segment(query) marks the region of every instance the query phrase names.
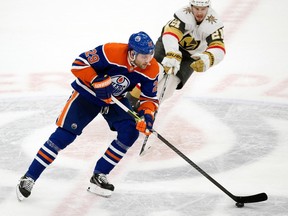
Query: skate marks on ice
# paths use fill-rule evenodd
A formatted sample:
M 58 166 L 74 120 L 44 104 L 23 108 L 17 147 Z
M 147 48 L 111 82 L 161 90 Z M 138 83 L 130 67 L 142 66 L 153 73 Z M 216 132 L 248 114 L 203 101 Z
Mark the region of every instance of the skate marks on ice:
M 63 107 L 68 97 L 62 96 L 50 96 L 45 98 L 39 97 L 34 97 L 7 99 L 1 99 L 0 110 L 1 123 L 0 132 L 0 169 L 8 171 L 10 174 L 14 172 L 24 174 L 35 154 L 56 128 L 55 122 Z M 95 152 L 96 151 L 107 146 L 103 145 L 100 149 L 99 145 L 95 147 L 95 138 L 96 136 L 100 143 L 103 139 L 99 139 L 99 134 L 106 130 L 106 127 L 101 125 L 101 129 L 97 128 L 97 131 L 91 131 L 82 137 L 80 137 L 73 143 L 72 148 L 69 145 L 61 154 L 61 165 L 65 166 L 65 169 L 49 168 L 42 174 L 49 178 L 66 179 L 71 178 L 78 171 L 84 167 L 90 166 L 86 160 L 90 159 L 94 162 Z M 96 135 L 92 139 L 89 133 L 94 133 L 91 135 Z M 57 160 L 52 164 L 58 164 L 58 160 Z M 81 142 L 81 146 L 75 143 Z M 100 123 L 103 124 L 104 120 Z
M 55 127 L 55 121 L 62 108 L 66 98 L 60 97 L 52 97 L 50 98 L 29 98 L 1 99 L 0 111 L 1 123 L 5 122 L 5 124 L 0 126 L 0 156 L 1 158 L 0 169 L 7 169 L 10 171 L 24 171 L 23 167 L 28 168 L 26 167 L 31 161 L 32 157 L 26 155 L 24 151 L 31 151 L 31 148 L 35 148 L 34 155 L 39 147 L 45 142 L 48 137 L 39 138 L 39 140 L 33 140 L 33 143 L 29 143 L 28 149 L 22 149 L 23 142 L 26 137 L 35 132 L 36 129 L 47 127 L 47 125 L 51 125 Z M 51 131 L 47 131 L 47 135 L 50 135 Z M 62 172 L 59 177 L 64 175 Z
M 231 129 L 234 137 L 234 143 L 231 143 L 231 150 L 224 152 L 221 155 L 210 158 L 204 161 L 197 163 L 204 170 L 210 174 L 216 174 L 220 172 L 232 170 L 242 166 L 252 164 L 260 160 L 271 153 L 277 147 L 278 139 L 278 132 L 267 122 L 267 118 L 278 120 L 283 120 L 288 122 L 288 105 L 282 104 L 266 103 L 240 100 L 208 99 L 190 98 L 193 102 L 205 110 L 212 114 Z M 200 175 L 193 167 L 188 167 L 184 160 L 181 167 L 162 168 L 160 173 L 159 170 L 152 170 L 144 171 L 142 170 L 130 172 L 127 177 L 127 179 L 133 179 L 136 181 L 155 181 L 162 180 L 164 175 L 166 180 L 171 180 L 179 178 L 192 177 L 198 177 Z M 193 142 L 199 142 L 198 135 L 188 131 L 184 131 L 183 133 L 189 133 L 190 137 L 191 148 L 193 148 Z M 173 131 L 173 137 L 182 136 L 182 131 Z M 157 144 L 153 144 L 153 148 L 157 150 L 158 146 L 162 146 L 161 142 L 156 140 Z M 163 137 L 168 137 L 171 135 L 166 133 L 163 129 Z M 178 146 L 179 143 L 171 141 L 171 143 L 181 150 Z M 211 125 L 212 128 L 218 125 Z M 189 118 L 187 113 L 185 118 Z M 225 136 L 225 134 L 221 134 L 220 136 Z M 162 131 L 158 130 L 162 135 Z
M 229 202 L 225 197 L 220 194 L 219 195 L 215 195 L 207 193 L 204 194 L 200 193 L 178 193 L 176 192 L 172 193 L 168 192 L 158 193 L 147 193 L 142 194 L 136 193 L 125 193 L 124 191 L 120 193 L 116 193 L 108 200 L 104 201 L 100 207 L 104 209 L 109 209 L 109 216 L 116 216 L 120 215 L 131 216 L 186 216 L 192 215 L 211 216 L 232 216 L 230 215 L 239 216 L 271 216 L 272 213 L 275 216 L 283 216 L 283 212 L 287 212 L 288 208 L 285 204 L 287 204 L 287 197 L 273 197 L 270 201 L 254 204 L 246 204 L 245 207 L 240 209 L 235 206 L 233 202 Z
M 283 215 L 287 210 L 288 197 L 268 193 L 269 200 L 262 203 L 247 205 L 242 209 L 238 209 L 231 200 L 218 190 L 209 191 L 211 185 L 206 190 L 202 185 L 208 183 L 193 168 L 188 166 L 185 161 L 181 161 L 179 167 L 160 166 L 152 170 L 146 169 L 137 171 L 135 168 L 125 174 L 119 184 L 115 181 L 116 191 L 110 199 L 100 199 L 95 197 L 95 203 L 91 204 L 85 215 L 94 215 L 101 211 L 109 215 L 135 215 L 139 216 L 184 215 L 219 216 L 232 215 L 253 215 L 258 216 Z M 259 162 L 278 147 L 278 134 L 266 120 L 266 118 L 288 120 L 288 112 L 287 105 L 241 101 L 201 99 L 193 98 L 193 103 L 211 113 L 231 128 L 236 138 L 232 148 L 220 155 L 201 161 L 198 165 L 213 176 L 248 165 Z M 33 98 L 21 99 L 9 99 L 1 100 L 0 109 L 1 121 L 0 136 L 0 166 L 2 175 L 1 186 L 0 205 L 15 196 L 15 187 L 20 173 L 24 172 L 31 160 L 31 156 L 24 153 L 21 144 L 25 138 L 39 128 L 44 128 L 48 125 L 54 126 L 55 119 L 60 112 L 65 102 L 65 97 L 53 97 L 46 99 Z M 64 169 L 47 169 L 43 175 L 51 181 L 70 179 L 77 174 L 80 170 L 71 166 Z M 180 187 L 183 178 L 186 182 L 191 182 L 185 192 Z M 164 189 L 157 190 L 157 185 L 162 182 L 166 182 Z M 93 200 L 94 197 L 84 191 L 82 196 Z M 35 145 L 41 145 L 45 140 L 41 139 L 35 141 Z M 201 185 L 200 190 L 195 182 L 195 177 Z M 136 161 L 140 163 L 146 163 L 145 158 Z M 229 187 L 227 180 L 222 185 Z M 166 148 L 163 144 L 158 144 L 162 149 Z M 245 194 L 252 188 L 244 189 Z M 137 157 L 138 149 L 133 156 Z M 191 141 L 195 137 L 191 133 Z M 59 194 L 58 200 L 64 195 Z M 40 187 L 38 193 L 44 190 Z M 236 191 L 235 195 L 242 195 Z M 36 198 L 41 194 L 34 194 Z M 71 209 L 80 207 L 76 205 Z M 37 201 L 31 197 L 33 202 Z M 222 184 L 222 179 L 218 181 Z M 11 181 L 16 183 L 11 185 Z M 174 188 L 171 192 L 170 187 Z M 152 150 L 158 147 L 154 146 Z

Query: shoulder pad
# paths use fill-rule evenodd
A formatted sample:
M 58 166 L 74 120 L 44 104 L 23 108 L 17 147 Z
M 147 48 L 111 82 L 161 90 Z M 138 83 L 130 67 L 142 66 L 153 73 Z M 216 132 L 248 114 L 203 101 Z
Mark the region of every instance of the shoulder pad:
M 103 52 L 105 56 L 105 57 L 109 62 L 110 63 L 115 63 L 121 65 L 127 65 L 127 60 L 128 44 L 118 43 L 107 43 L 103 45 Z
M 191 25 L 196 26 L 196 22 L 192 13 L 191 7 L 188 5 L 186 6 L 185 6 L 181 8 L 177 11 L 175 12 L 174 16 L 183 22 L 187 25 Z
M 223 23 L 222 21 L 216 12 L 211 8 L 209 8 L 208 12 L 205 18 L 201 24 L 200 25 L 201 30 L 208 36 L 209 35 L 216 31 L 218 29 L 223 27 Z

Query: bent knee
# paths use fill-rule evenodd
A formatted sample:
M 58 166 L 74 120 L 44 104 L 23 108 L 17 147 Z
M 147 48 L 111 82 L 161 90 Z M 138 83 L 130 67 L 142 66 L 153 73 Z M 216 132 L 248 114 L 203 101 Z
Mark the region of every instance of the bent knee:
M 134 121 L 133 123 L 128 124 L 122 127 L 118 130 L 117 129 L 118 134 L 117 139 L 121 142 L 130 147 L 131 147 L 138 138 L 139 136 L 139 131 L 136 129 Z
M 70 144 L 75 140 L 77 135 L 73 134 L 70 132 L 62 128 L 58 127 L 55 131 L 54 134 L 53 132 L 49 138 L 49 140 L 59 147 L 61 149 L 63 149 Z

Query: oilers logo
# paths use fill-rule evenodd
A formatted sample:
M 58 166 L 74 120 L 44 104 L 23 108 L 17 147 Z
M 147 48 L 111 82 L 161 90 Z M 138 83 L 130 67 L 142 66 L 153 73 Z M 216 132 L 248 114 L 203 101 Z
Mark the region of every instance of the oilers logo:
M 113 93 L 114 96 L 118 96 L 122 94 L 125 89 L 130 85 L 130 81 L 126 76 L 120 75 L 116 75 L 118 76 L 113 76 L 111 77 L 113 88 L 114 88 Z

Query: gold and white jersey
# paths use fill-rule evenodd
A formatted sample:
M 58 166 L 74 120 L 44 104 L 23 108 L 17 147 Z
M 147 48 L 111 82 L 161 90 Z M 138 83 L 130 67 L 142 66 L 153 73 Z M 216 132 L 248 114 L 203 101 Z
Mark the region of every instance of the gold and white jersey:
M 224 39 L 223 24 L 221 20 L 215 11 L 210 7 L 209 8 L 206 16 L 201 23 L 197 23 L 192 12 L 192 8 L 188 5 L 176 11 L 174 15 L 174 19 L 170 20 L 163 28 L 162 36 L 164 47 L 166 52 L 173 50 L 179 50 L 179 46 L 180 47 L 188 52 L 192 55 L 196 53 L 202 53 L 206 51 L 213 53 L 215 60 L 214 65 L 221 61 L 224 57 L 225 53 Z

